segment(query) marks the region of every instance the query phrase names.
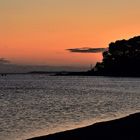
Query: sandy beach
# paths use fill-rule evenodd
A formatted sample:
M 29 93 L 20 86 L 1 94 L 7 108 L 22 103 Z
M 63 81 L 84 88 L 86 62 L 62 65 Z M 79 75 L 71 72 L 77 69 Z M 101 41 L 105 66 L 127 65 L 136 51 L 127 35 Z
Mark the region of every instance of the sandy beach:
M 71 130 L 54 134 L 49 135 L 35 138 L 29 139 L 27 140 L 104 140 L 139 140 L 140 138 L 140 133 L 139 135 L 140 129 L 140 113 L 136 113 L 126 117 L 118 119 L 105 122 L 102 122 L 94 124 L 93 125 L 82 128 L 74 129 L 76 130 Z

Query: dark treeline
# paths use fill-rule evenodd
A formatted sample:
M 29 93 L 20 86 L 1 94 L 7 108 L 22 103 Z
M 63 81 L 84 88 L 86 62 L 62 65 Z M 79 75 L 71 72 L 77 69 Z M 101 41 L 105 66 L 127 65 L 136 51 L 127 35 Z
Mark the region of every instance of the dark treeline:
M 132 38 L 128 40 L 121 40 L 114 42 L 110 43 L 108 48 L 107 50 L 103 52 L 103 58 L 102 62 L 98 62 L 94 68 L 90 71 L 89 72 L 90 74 L 97 75 L 104 75 L 121 76 L 140 76 L 140 36 L 138 36 L 133 38 Z

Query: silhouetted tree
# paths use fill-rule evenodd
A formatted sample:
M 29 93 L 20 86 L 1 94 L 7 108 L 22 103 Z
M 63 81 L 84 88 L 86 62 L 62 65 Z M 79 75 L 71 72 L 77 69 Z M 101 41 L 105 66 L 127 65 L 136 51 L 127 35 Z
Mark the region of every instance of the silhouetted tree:
M 103 52 L 103 60 L 101 63 L 97 63 L 94 69 L 94 73 L 95 72 L 99 74 L 116 75 L 125 76 L 130 75 L 135 76 L 140 75 L 140 36 L 136 37 L 135 37 L 128 40 L 120 40 L 115 42 L 110 43 L 107 51 Z

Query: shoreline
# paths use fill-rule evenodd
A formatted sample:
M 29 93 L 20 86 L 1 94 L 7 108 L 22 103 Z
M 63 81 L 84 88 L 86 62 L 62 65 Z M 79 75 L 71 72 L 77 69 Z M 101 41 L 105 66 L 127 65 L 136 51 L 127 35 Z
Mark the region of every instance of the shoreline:
M 93 140 L 91 139 L 98 140 L 139 140 L 140 138 L 140 133 L 139 135 L 140 129 L 140 113 L 135 113 L 128 116 L 121 118 L 109 121 L 102 122 L 96 123 L 92 125 L 81 128 L 73 129 L 75 130 L 70 130 L 53 134 L 38 137 L 34 138 L 26 139 L 29 140 Z

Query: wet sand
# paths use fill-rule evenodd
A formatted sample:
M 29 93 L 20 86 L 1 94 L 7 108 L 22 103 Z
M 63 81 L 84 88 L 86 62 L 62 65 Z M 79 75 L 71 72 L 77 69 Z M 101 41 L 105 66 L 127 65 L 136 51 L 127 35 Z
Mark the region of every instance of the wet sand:
M 27 140 L 140 140 L 140 113 L 136 113 L 126 117 L 118 119 L 105 122 L 102 122 L 94 124 L 90 126 L 85 127 L 67 131 L 58 133 L 40 137 L 29 139 Z

